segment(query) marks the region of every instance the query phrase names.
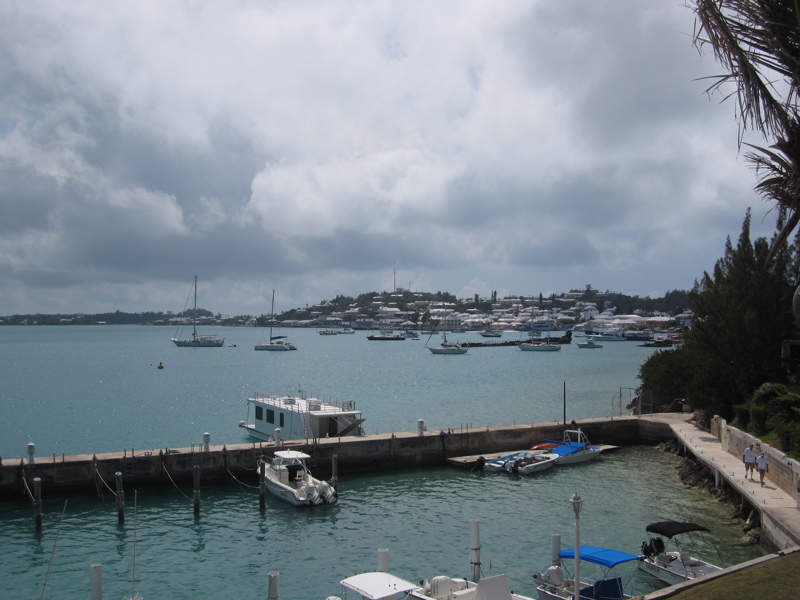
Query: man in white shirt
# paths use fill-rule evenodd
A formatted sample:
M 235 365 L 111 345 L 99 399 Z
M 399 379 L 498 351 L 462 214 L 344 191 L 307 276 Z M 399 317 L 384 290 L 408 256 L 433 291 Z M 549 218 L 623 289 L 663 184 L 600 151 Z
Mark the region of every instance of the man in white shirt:
M 764 479 L 765 475 L 768 471 L 768 459 L 763 451 L 760 456 L 758 456 L 756 461 L 758 470 L 760 477 L 760 482 L 762 487 L 764 487 Z
M 753 446 L 753 443 L 749 447 L 744 450 L 743 457 L 743 461 L 745 465 L 745 480 L 747 477 L 749 471 L 750 474 L 750 479 L 753 480 L 753 472 L 756 466 L 756 460 L 757 456 Z

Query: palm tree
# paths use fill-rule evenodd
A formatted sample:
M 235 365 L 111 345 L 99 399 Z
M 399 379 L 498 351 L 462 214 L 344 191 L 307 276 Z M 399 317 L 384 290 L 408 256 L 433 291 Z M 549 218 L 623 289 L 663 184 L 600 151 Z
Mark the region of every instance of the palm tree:
M 720 91 L 725 84 L 732 82 L 736 85 L 737 118 L 740 126 L 740 144 L 744 130 L 753 129 L 776 141 L 768 148 L 747 144 L 752 150 L 745 157 L 755 168 L 758 175 L 756 190 L 765 200 L 775 203 L 778 214 L 779 232 L 772 243 L 768 261 L 773 259 L 781 246 L 800 222 L 800 116 L 798 112 L 798 79 L 800 75 L 800 0 L 691 0 L 698 20 L 694 37 L 696 47 L 712 46 L 715 57 L 728 72 L 714 77 L 708 92 Z

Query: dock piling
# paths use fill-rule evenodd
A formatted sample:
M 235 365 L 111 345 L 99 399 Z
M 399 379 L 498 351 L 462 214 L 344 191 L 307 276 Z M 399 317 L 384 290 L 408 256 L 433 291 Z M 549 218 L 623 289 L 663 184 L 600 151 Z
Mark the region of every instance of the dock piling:
M 118 515 L 118 522 L 120 526 L 124 525 L 125 516 L 124 515 L 124 494 L 122 473 L 118 471 L 115 473 L 116 489 L 116 504 Z
M 102 564 L 90 564 L 90 571 L 91 591 L 90 600 L 102 600 Z
M 34 489 L 34 499 L 33 506 L 34 510 L 35 526 L 36 532 L 42 532 L 42 501 L 41 478 L 36 477 L 33 479 Z
M 207 453 L 211 450 L 209 450 L 210 440 L 210 433 L 206 431 L 203 435 L 203 452 Z
M 266 463 L 262 458 L 259 462 L 259 510 L 264 511 L 266 507 L 266 493 L 267 489 L 266 482 L 266 476 L 265 471 L 266 467 Z
M 334 453 L 331 459 L 331 484 L 334 489 L 338 491 L 338 455 Z
M 280 590 L 279 581 L 280 579 L 279 572 L 275 571 L 268 572 L 268 600 L 279 600 L 280 596 Z
M 199 516 L 200 512 L 200 465 L 194 465 L 193 470 L 193 474 L 194 490 L 193 494 L 194 498 L 194 512 L 195 516 Z

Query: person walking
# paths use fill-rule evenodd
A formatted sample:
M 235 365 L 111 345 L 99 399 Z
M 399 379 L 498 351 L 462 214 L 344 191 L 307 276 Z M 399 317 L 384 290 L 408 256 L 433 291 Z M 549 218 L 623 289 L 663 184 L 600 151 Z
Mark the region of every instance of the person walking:
M 765 475 L 768 471 L 768 459 L 763 451 L 760 456 L 757 457 L 757 466 L 758 472 L 760 476 L 760 481 L 761 487 L 764 487 L 764 479 Z
M 750 479 L 753 480 L 753 472 L 756 466 L 756 461 L 757 455 L 752 443 L 750 446 L 744 450 L 743 457 L 743 461 L 745 465 L 745 480 L 749 472 L 750 475 Z

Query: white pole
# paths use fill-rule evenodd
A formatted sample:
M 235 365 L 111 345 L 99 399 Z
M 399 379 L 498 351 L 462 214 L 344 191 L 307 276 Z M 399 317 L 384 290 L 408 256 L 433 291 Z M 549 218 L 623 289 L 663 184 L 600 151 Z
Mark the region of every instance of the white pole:
M 560 559 L 559 554 L 561 550 L 561 534 L 551 534 L 551 564 L 556 565 L 560 564 Z
M 575 541 L 574 558 L 575 564 L 574 583 L 573 588 L 574 592 L 573 596 L 574 600 L 580 600 L 580 588 L 581 584 L 580 579 L 580 524 L 579 517 L 582 506 L 582 500 L 577 491 L 572 497 L 570 501 L 575 515 Z
M 280 577 L 278 572 L 272 571 L 268 573 L 268 600 L 279 600 L 280 595 L 279 582 Z
M 90 564 L 91 600 L 102 600 L 102 564 Z
M 480 579 L 480 568 L 481 564 L 480 557 L 480 542 L 479 521 L 474 519 L 470 521 L 470 561 L 472 573 L 472 581 L 478 583 Z
M 378 549 L 378 571 L 386 573 L 390 572 L 389 571 L 389 550 L 385 548 Z

